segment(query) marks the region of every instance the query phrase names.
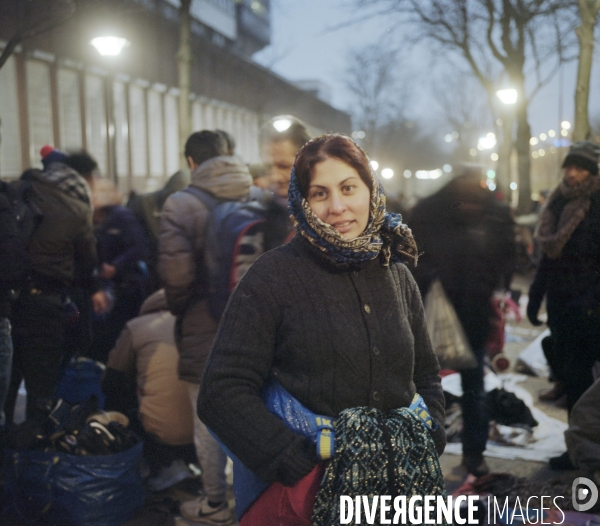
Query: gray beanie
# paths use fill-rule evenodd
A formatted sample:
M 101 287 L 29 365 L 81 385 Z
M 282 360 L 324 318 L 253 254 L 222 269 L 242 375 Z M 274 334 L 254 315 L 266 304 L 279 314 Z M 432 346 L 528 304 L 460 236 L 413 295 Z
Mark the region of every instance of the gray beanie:
M 577 166 L 587 170 L 593 175 L 598 175 L 599 171 L 600 147 L 591 141 L 579 141 L 572 144 L 562 166 L 564 168 L 568 166 Z

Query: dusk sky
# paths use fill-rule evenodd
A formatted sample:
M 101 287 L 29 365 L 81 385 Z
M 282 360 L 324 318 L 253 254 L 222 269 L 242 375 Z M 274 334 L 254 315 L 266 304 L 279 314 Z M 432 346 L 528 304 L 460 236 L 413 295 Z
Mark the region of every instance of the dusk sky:
M 272 45 L 255 56 L 258 61 L 268 65 L 274 57 L 278 57 L 272 66 L 275 72 L 290 80 L 318 79 L 325 83 L 332 89 L 332 105 L 348 110 L 350 100 L 341 80 L 346 64 L 347 50 L 380 41 L 383 36 L 393 38 L 401 31 L 407 31 L 406 26 L 394 26 L 391 20 L 376 19 L 335 30 L 329 29 L 350 18 L 349 0 L 304 0 L 298 3 L 287 0 L 275 0 L 272 4 Z M 559 75 L 535 97 L 530 106 L 530 120 L 533 136 L 558 127 L 561 118 L 572 121 L 573 115 L 576 62 L 563 66 L 562 115 L 559 115 Z M 414 80 L 419 95 L 412 99 L 413 118 L 421 118 L 433 126 L 439 112 L 432 100 L 433 95 L 428 88 L 434 77 L 429 68 L 431 59 L 430 46 L 423 44 L 402 58 L 407 79 Z M 600 116 L 600 49 L 597 43 L 590 93 L 590 116 Z

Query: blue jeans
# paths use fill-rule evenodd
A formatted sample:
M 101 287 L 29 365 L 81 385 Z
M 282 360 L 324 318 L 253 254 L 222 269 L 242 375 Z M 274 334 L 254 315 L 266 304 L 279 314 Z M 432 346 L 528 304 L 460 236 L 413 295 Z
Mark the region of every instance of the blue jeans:
M 8 318 L 0 318 L 0 427 L 4 426 L 5 424 L 4 406 L 8 392 L 10 383 L 13 352 L 13 348 L 11 334 L 11 326 Z

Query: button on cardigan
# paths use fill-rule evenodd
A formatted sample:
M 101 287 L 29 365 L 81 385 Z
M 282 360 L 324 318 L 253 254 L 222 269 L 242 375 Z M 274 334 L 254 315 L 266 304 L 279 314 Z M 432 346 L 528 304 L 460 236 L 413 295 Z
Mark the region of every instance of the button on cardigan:
M 276 377 L 286 390 L 315 413 L 335 417 L 345 408 L 368 406 L 385 411 L 410 405 L 415 391 L 422 395 L 439 427 L 432 435 L 440 454 L 446 444 L 443 428 L 444 402 L 437 359 L 432 349 L 426 328 L 422 303 L 418 289 L 408 269 L 401 263 L 382 266 L 379 258 L 349 269 L 338 268 L 304 239 L 297 236 L 289 243 L 265 254 L 251 267 L 232 295 L 212 347 L 202 381 L 197 410 L 200 418 L 245 465 L 267 482 L 279 481 L 290 486 L 308 473 L 317 462 L 314 444 L 288 429 L 282 421 L 266 409 L 260 397 L 262 386 L 271 377 Z

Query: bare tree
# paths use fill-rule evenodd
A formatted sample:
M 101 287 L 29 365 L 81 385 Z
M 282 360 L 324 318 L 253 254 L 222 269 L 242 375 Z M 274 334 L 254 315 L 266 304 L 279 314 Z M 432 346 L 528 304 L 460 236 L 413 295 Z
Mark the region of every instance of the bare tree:
M 495 128 L 494 118 L 490 111 L 490 104 L 486 92 L 477 84 L 473 80 L 469 72 L 462 72 L 456 70 L 452 72 L 444 71 L 443 76 L 443 81 L 435 82 L 431 89 L 440 110 L 441 124 L 450 133 L 452 141 L 456 146 L 454 154 L 455 161 L 466 161 L 469 157 L 469 153 L 481 135 Z
M 17 24 L 13 36 L 9 39 L 0 56 L 0 69 L 4 65 L 20 43 L 26 40 L 50 31 L 64 23 L 73 16 L 76 10 L 76 0 L 23 0 L 19 2 L 15 2 L 16 16 Z
M 181 0 L 180 4 L 180 42 L 177 55 L 178 69 L 179 95 L 179 143 L 183 152 L 183 146 L 191 133 L 192 126 L 191 121 L 191 107 L 190 103 L 191 83 L 192 54 L 191 47 L 191 13 L 190 11 L 192 0 Z M 180 158 L 180 166 L 183 170 L 187 168 L 187 161 L 182 151 Z
M 377 130 L 391 121 L 399 119 L 407 102 L 406 90 L 403 86 L 398 75 L 399 68 L 397 51 L 383 47 L 377 44 L 372 44 L 359 49 L 351 50 L 348 55 L 347 65 L 343 79 L 345 86 L 352 98 L 352 105 L 350 111 L 357 127 L 366 133 L 364 141 L 366 148 L 375 156 Z
M 590 119 L 590 125 L 592 132 L 592 136 L 595 136 L 595 140 L 599 143 L 600 143 L 600 113 L 599 113 Z
M 530 200 L 530 126 L 528 120 L 528 106 L 532 97 L 555 74 L 561 60 L 565 60 L 569 39 L 573 9 L 573 0 L 352 0 L 358 9 L 379 6 L 379 15 L 400 15 L 400 20 L 410 25 L 412 37 L 415 41 L 424 38 L 437 43 L 441 53 L 458 53 L 467 63 L 475 76 L 492 98 L 500 79 L 505 77 L 519 93 L 519 101 L 515 109 L 517 125 L 516 149 L 518 156 L 519 190 L 519 208 L 527 208 Z M 531 88 L 526 91 L 526 79 L 533 77 L 535 81 Z
M 575 98 L 575 117 L 573 135 L 573 141 L 588 139 L 591 135 L 591 131 L 588 112 L 589 92 L 594 46 L 594 29 L 600 13 L 600 0 L 578 0 L 579 9 L 581 21 L 579 27 L 575 30 L 579 41 L 579 54 L 578 71 Z

